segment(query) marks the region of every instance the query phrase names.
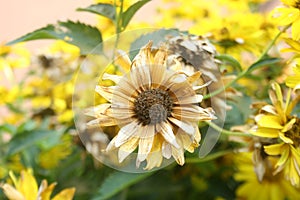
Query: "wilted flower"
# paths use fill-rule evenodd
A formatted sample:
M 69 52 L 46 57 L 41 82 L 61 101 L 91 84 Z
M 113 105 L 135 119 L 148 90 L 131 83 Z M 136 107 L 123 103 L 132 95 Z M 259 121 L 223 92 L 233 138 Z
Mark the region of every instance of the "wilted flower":
M 217 54 L 215 47 L 210 43 L 208 39 L 202 36 L 190 35 L 181 35 L 179 36 L 172 37 L 167 40 L 169 54 L 167 59 L 168 61 L 168 66 L 172 69 L 176 71 L 178 70 L 182 71 L 188 75 L 192 75 L 197 71 L 201 71 L 201 76 L 195 84 L 200 85 L 206 83 L 210 83 L 205 86 L 199 90 L 195 92 L 205 94 L 211 93 L 219 89 L 224 88 L 224 84 L 225 84 L 234 78 L 233 76 L 226 76 L 222 75 L 219 68 L 220 62 L 215 57 Z M 223 119 L 225 116 L 225 111 L 230 108 L 226 105 L 225 93 L 228 98 L 237 92 L 229 87 L 225 92 L 220 92 L 220 93 L 206 100 L 201 102 L 201 107 L 212 107 L 216 113 L 216 115 Z
M 202 95 L 196 94 L 191 83 L 195 82 L 201 73 L 197 72 L 191 76 L 186 75 L 179 72 L 174 72 L 167 69 L 166 64 L 167 53 L 164 47 L 159 49 L 155 52 L 151 51 L 152 43 L 150 42 L 141 49 L 139 53 L 134 59 L 132 63 L 127 56 L 123 54 L 117 61 L 128 73 L 123 76 L 104 74 L 102 79 L 109 79 L 116 83 L 116 86 L 105 87 L 98 84 L 96 91 L 110 102 L 88 109 L 87 113 L 97 118 L 89 122 L 89 125 L 111 126 L 116 125 L 120 126 L 120 130 L 105 149 L 109 152 L 114 149 L 118 149 L 118 158 L 120 163 L 138 147 L 138 153 L 135 165 L 139 166 L 141 162 L 147 160 L 147 165 L 145 169 L 149 169 L 160 166 L 163 159 L 163 157 L 168 159 L 173 156 L 179 165 L 183 165 L 185 161 L 184 156 L 184 149 L 193 152 L 199 144 L 201 137 L 198 126 L 199 121 L 214 119 L 212 108 L 204 109 L 198 105 L 202 100 Z

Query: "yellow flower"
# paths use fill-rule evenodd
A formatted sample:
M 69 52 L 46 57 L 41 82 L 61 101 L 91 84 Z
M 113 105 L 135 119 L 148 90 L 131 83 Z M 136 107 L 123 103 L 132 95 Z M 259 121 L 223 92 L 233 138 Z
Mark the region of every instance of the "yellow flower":
M 268 170 L 260 182 L 255 175 L 251 157 L 251 153 L 241 153 L 235 156 L 236 164 L 238 170 L 234 177 L 236 181 L 242 181 L 242 184 L 237 188 L 236 193 L 238 199 L 253 200 L 265 199 L 274 200 L 294 199 L 298 199 L 299 195 L 300 195 L 299 191 L 295 188 L 287 181 L 283 178 L 283 174 L 281 173 L 274 175 Z M 273 162 L 272 159 L 269 163 L 269 167 L 272 167 Z
M 65 135 L 62 139 L 61 143 L 54 146 L 49 149 L 45 149 L 47 150 L 41 152 L 38 157 L 38 160 L 41 166 L 46 169 L 52 169 L 58 166 L 59 162 L 71 154 L 71 142 L 69 137 L 67 136 L 69 135 Z
M 291 114 L 293 110 L 299 99 L 299 96 L 294 99 L 291 98 L 291 90 L 290 88 L 284 103 L 283 97 L 280 86 L 276 83 L 273 84 L 273 90 L 270 91 L 270 97 L 273 105 L 266 104 L 260 109 L 259 114 L 255 116 L 255 120 L 256 124 L 250 131 L 250 133 L 256 136 L 267 139 L 267 138 L 271 139 L 266 145 L 266 143 L 262 145 L 262 152 L 270 156 L 276 157 L 278 161 L 275 166 L 276 171 L 275 169 L 274 173 L 277 174 L 283 170 L 286 178 L 291 181 L 292 185 L 299 185 L 300 167 L 300 156 L 299 152 L 300 144 L 300 118 Z
M 300 89 L 300 61 L 299 59 L 299 64 L 295 64 L 297 65 L 293 67 L 293 70 L 295 74 L 287 77 L 285 82 L 287 86 L 294 89 L 295 90 Z
M 253 127 L 250 131 L 250 133 L 256 136 L 270 138 L 280 138 L 283 142 L 287 143 L 292 144 L 294 143 L 293 138 L 294 140 L 294 126 L 298 126 L 299 120 L 294 116 L 290 116 L 292 110 L 295 105 L 288 100 L 287 102 L 284 102 L 283 97 L 280 86 L 276 82 L 273 85 L 273 90 L 270 91 L 269 95 L 273 105 L 267 105 L 261 108 L 261 113 L 255 116 L 255 120 L 257 125 Z M 290 99 L 290 97 L 287 98 Z
M 21 172 L 21 176 L 18 180 L 12 172 L 10 172 L 10 178 L 12 179 L 14 186 L 11 185 L 7 183 L 1 185 L 0 187 L 3 191 L 6 196 L 9 200 L 34 200 L 38 199 L 45 200 L 49 200 L 54 188 L 56 184 L 57 183 L 52 183 L 52 184 L 48 186 L 47 180 L 43 180 L 39 188 L 38 187 L 36 180 L 32 174 L 32 170 L 24 170 L 22 171 Z M 75 188 L 69 188 L 62 191 L 58 194 L 51 198 L 53 200 L 72 200 L 75 192 Z
M 300 38 L 300 4 L 299 0 L 281 0 L 284 5 L 285 6 L 278 7 L 274 9 L 274 15 L 273 15 L 277 21 L 278 25 L 288 25 L 292 24 L 292 38 L 295 40 L 299 40 Z
M 293 145 L 282 143 L 278 144 L 276 144 L 265 146 L 264 147 L 265 152 L 269 155 L 274 156 L 280 156 L 275 166 L 276 169 L 274 173 L 276 174 L 281 171 L 283 170 L 285 178 L 291 181 L 292 185 L 299 186 L 300 180 L 299 182 L 300 170 L 300 149 L 298 148 L 296 149 Z
M 173 156 L 179 165 L 183 165 L 185 161 L 184 154 L 184 150 L 191 152 L 198 146 L 201 137 L 198 126 L 198 121 L 209 120 L 214 118 L 213 114 L 211 109 L 204 109 L 197 105 L 202 99 L 202 95 L 196 94 L 191 84 L 199 78 L 200 72 L 193 76 L 186 76 L 179 72 L 175 72 L 171 71 L 166 68 L 166 61 L 167 53 L 165 48 L 158 49 L 154 56 L 151 50 L 152 42 L 143 47 L 131 63 L 127 55 L 123 54 L 115 63 L 123 63 L 122 68 L 129 73 L 122 76 L 114 75 L 105 73 L 102 78 L 114 81 L 117 85 L 108 87 L 98 85 L 95 90 L 102 96 L 107 99 L 108 103 L 99 105 L 93 108 L 87 110 L 87 114 L 97 118 L 89 122 L 88 125 L 105 126 L 119 125 L 120 129 L 116 136 L 112 139 L 106 149 L 107 153 L 118 148 L 118 154 L 119 162 L 123 162 L 138 146 L 138 153 L 136 161 L 138 167 L 140 163 L 146 160 L 147 162 L 145 169 L 150 169 L 161 165 L 163 158 L 169 159 Z
M 17 44 L 12 46 L 6 46 L 2 44 L 0 44 L 0 70 L 3 70 L 4 73 L 7 78 L 7 79 L 12 80 L 14 79 L 14 74 L 13 69 L 17 68 L 21 68 L 28 67 L 30 64 L 30 54 L 28 50 L 21 44 Z

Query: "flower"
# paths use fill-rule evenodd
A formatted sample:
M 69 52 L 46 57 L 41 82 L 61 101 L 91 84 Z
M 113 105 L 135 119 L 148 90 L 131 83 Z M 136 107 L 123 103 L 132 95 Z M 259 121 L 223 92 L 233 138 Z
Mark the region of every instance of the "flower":
M 24 170 L 22 171 L 21 172 L 21 176 L 18 180 L 12 172 L 10 172 L 10 176 L 14 184 L 14 186 L 11 185 L 7 183 L 1 185 L 0 187 L 3 191 L 7 198 L 11 200 L 34 200 L 38 199 L 45 200 L 49 200 L 52 193 L 56 184 L 57 183 L 52 183 L 52 184 L 48 186 L 47 180 L 43 180 L 39 188 L 38 187 L 36 180 L 32 174 L 32 170 Z M 53 197 L 52 200 L 59 200 L 61 199 L 66 200 L 72 200 L 75 192 L 75 188 L 67 188 L 69 189 L 65 189 Z
M 256 125 L 249 132 L 254 135 L 259 137 L 273 139 L 268 142 L 268 144 L 263 144 L 261 149 L 263 150 L 264 157 L 269 156 L 277 158 L 277 162 L 274 168 L 275 168 L 274 175 L 278 174 L 279 172 L 284 171 L 284 174 L 287 179 L 290 180 L 293 185 L 299 186 L 300 181 L 299 177 L 300 173 L 300 119 L 295 115 L 291 115 L 294 107 L 298 103 L 299 97 L 291 100 L 291 91 L 290 89 L 286 100 L 284 103 L 283 97 L 280 86 L 276 83 L 273 84 L 273 90 L 271 90 L 269 94 L 273 105 L 265 104 L 260 110 L 259 114 L 256 115 L 255 118 Z
M 197 71 L 201 71 L 201 77 L 198 79 L 196 84 L 201 85 L 205 83 L 211 83 L 196 92 L 206 93 L 211 93 L 221 88 L 225 88 L 223 84 L 230 81 L 229 79 L 234 76 L 222 76 L 220 71 L 219 66 L 220 61 L 216 60 L 215 57 L 217 54 L 215 47 L 211 44 L 207 38 L 202 36 L 188 35 L 181 35 L 169 38 L 168 37 L 167 43 L 169 54 L 168 59 L 168 65 L 171 69 L 175 71 L 180 70 L 187 74 L 191 76 Z M 224 92 L 220 92 L 219 94 L 214 96 L 207 100 L 201 102 L 201 107 L 212 107 L 216 113 L 216 115 L 224 119 L 225 117 L 225 109 L 229 108 L 225 101 L 225 96 Z M 233 93 L 235 93 L 232 88 L 225 90 L 227 98 Z
M 262 137 L 273 138 L 277 138 L 281 139 L 285 143 L 293 144 L 293 140 L 292 140 L 290 131 L 293 127 L 297 119 L 295 116 L 290 116 L 291 112 L 293 108 L 294 104 L 289 104 L 288 101 L 284 103 L 283 98 L 282 91 L 281 93 L 280 87 L 277 83 L 273 84 L 273 89 L 276 91 L 271 90 L 269 94 L 271 100 L 274 105 L 266 105 L 261 108 L 261 113 L 255 116 L 255 120 L 257 125 L 253 127 L 250 131 L 250 133 L 256 136 Z
M 122 63 L 122 66 L 128 73 L 122 76 L 107 74 L 103 74 L 103 79 L 108 79 L 114 81 L 116 85 L 107 87 L 98 85 L 95 90 L 109 102 L 87 109 L 87 114 L 97 118 L 87 123 L 90 125 L 111 126 L 116 125 L 120 126 L 120 130 L 107 146 L 106 151 L 109 152 L 114 149 L 118 149 L 118 159 L 120 163 L 138 147 L 138 153 L 136 161 L 137 168 L 141 163 L 146 160 L 147 162 L 145 169 L 151 169 L 160 166 L 164 157 L 168 159 L 173 156 L 179 165 L 183 165 L 185 161 L 184 156 L 184 150 L 191 152 L 198 146 L 201 138 L 198 126 L 199 121 L 214 119 L 212 108 L 203 109 L 198 103 L 202 101 L 202 95 L 196 94 L 191 84 L 199 78 L 200 73 L 198 72 L 191 76 L 184 75 L 180 72 L 172 72 L 165 67 L 167 54 L 165 47 L 158 49 L 156 53 L 151 52 L 152 42 L 150 42 L 141 49 L 139 53 L 134 59 L 132 63 L 127 56 L 123 54 L 115 63 Z
M 300 1 L 298 0 L 281 0 L 281 1 L 284 5 L 285 6 L 281 6 L 274 9 L 274 14 L 273 16 L 277 21 L 279 25 L 288 25 L 292 24 L 292 38 L 295 40 L 299 40 L 300 38 Z
M 236 165 L 238 170 L 234 176 L 235 180 L 243 182 L 239 185 L 236 191 L 236 196 L 240 199 L 254 200 L 259 199 L 264 199 L 281 200 L 286 198 L 291 199 L 297 199 L 299 196 L 299 191 L 295 188 L 287 181 L 283 178 L 283 174 L 279 173 L 274 176 L 270 171 L 270 167 L 272 168 L 274 160 L 269 160 L 268 165 L 269 168 L 261 181 L 258 180 L 255 174 L 252 163 L 251 157 L 251 153 L 241 153 L 237 155 L 236 154 L 235 159 Z
M 264 149 L 267 154 L 273 156 L 280 156 L 280 158 L 277 162 L 275 166 L 276 168 L 275 174 L 283 170 L 285 178 L 291 181 L 292 185 L 294 185 L 299 186 L 300 166 L 300 153 L 299 148 L 296 149 L 293 145 L 289 144 L 281 143 L 280 144 L 276 144 L 265 146 Z

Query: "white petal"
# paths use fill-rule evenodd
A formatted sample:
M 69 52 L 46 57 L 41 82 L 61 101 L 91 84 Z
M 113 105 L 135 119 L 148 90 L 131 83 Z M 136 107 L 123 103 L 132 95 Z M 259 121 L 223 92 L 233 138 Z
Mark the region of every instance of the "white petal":
M 168 119 L 173 123 L 183 130 L 184 131 L 190 135 L 193 135 L 195 131 L 194 127 L 192 127 L 194 126 L 190 124 L 179 120 L 175 118 L 169 117 Z
M 139 128 L 141 128 L 141 126 L 139 125 L 137 120 L 134 121 L 121 128 L 116 137 L 115 144 L 116 147 L 118 147 L 122 145 L 122 144 L 126 142 L 132 137 L 137 134 Z
M 202 102 L 203 98 L 203 96 L 199 94 L 197 95 L 188 96 L 182 97 L 178 97 L 174 103 L 183 104 L 189 104 L 198 103 Z
M 117 84 L 121 79 L 122 77 L 118 75 L 108 74 L 109 73 L 104 73 L 102 77 L 103 80 L 110 80 Z
M 169 143 L 165 142 L 163 142 L 162 147 L 162 153 L 163 157 L 165 157 L 167 159 L 171 158 L 172 154 L 172 147 Z
M 144 161 L 147 157 L 149 153 L 151 150 L 153 143 L 155 131 L 154 129 L 154 125 L 147 125 L 142 128 L 140 134 L 140 139 L 139 143 L 138 156 L 137 160 L 141 161 L 140 162 Z
M 111 106 L 111 104 L 105 103 L 103 104 L 102 104 L 92 107 L 88 108 L 84 110 L 85 114 L 84 112 L 85 115 L 97 118 L 101 116 L 102 115 L 104 115 Z
M 136 148 L 138 144 L 139 138 L 137 137 L 132 137 L 132 138 L 121 146 L 118 152 L 118 158 L 120 163 L 124 161 L 124 159 L 130 155 Z
M 177 149 L 172 146 L 172 155 L 178 164 L 182 166 L 185 162 L 184 153 L 184 152 L 183 148 L 181 148 Z
M 157 125 L 158 127 L 159 132 L 160 132 L 166 141 L 171 144 L 177 148 L 179 148 L 179 146 L 177 142 L 176 143 L 176 139 L 170 124 L 167 122 L 163 122 Z
M 95 91 L 108 101 L 111 102 L 112 99 L 115 86 L 106 87 L 104 86 L 97 85 L 95 89 Z

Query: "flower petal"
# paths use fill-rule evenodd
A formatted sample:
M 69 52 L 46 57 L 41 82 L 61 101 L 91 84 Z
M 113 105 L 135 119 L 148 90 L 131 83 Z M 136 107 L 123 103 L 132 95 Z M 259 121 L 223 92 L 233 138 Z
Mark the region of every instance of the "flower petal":
M 116 58 L 117 59 L 113 62 L 117 65 L 121 66 L 125 71 L 126 72 L 128 72 L 130 70 L 131 66 L 131 62 L 128 56 L 124 51 L 120 50 L 119 50 L 115 53 L 117 54 Z
M 65 189 L 63 190 L 55 196 L 54 196 L 52 200 L 72 200 L 74 196 L 75 192 L 75 188 L 67 188 L 69 189 Z
M 140 138 L 139 143 L 138 155 L 137 160 L 140 162 L 144 161 L 147 157 L 149 153 L 151 150 L 153 144 L 154 136 L 155 132 L 154 125 L 148 125 L 141 128 L 140 129 L 139 134 Z
M 172 154 L 172 145 L 170 143 L 164 142 L 163 141 L 162 148 L 162 153 L 163 157 L 165 157 L 167 159 L 171 158 Z
M 195 129 L 192 124 L 190 124 L 186 122 L 184 122 L 172 117 L 167 118 L 173 123 L 183 130 L 184 131 L 190 135 L 193 135 L 195 131 Z
M 8 199 L 17 200 L 26 200 L 26 199 L 20 192 L 10 185 L 8 184 L 2 184 L 4 185 L 0 186 L 3 190 L 4 193 Z
M 119 147 L 126 142 L 132 137 L 137 134 L 139 128 L 140 130 L 141 126 L 140 124 L 139 126 L 138 120 L 135 120 L 125 126 L 121 128 L 116 137 L 115 144 L 116 147 Z
M 282 150 L 284 144 L 282 143 L 278 144 L 276 144 L 264 146 L 264 150 L 267 154 L 272 156 L 276 156 L 281 154 Z
M 261 137 L 265 137 L 274 138 L 280 137 L 279 136 L 280 131 L 276 129 L 268 128 L 258 127 L 256 126 L 252 128 L 249 132 L 253 135 Z
M 260 114 L 255 117 L 255 121 L 257 122 L 258 126 L 268 128 L 277 129 L 281 129 L 284 127 L 281 124 L 281 120 L 280 116 L 268 115 L 267 115 Z
M 121 146 L 120 147 L 118 153 L 118 159 L 120 163 L 124 161 L 125 158 L 129 155 L 137 148 L 139 139 L 138 137 L 131 137 L 128 141 Z
M 299 40 L 300 38 L 300 11 L 298 8 L 298 18 L 293 22 L 292 27 L 292 38 L 295 40 Z
M 177 142 L 176 143 L 176 139 L 171 126 L 168 122 L 161 122 L 161 123 L 156 126 L 158 126 L 158 130 L 166 141 L 171 144 L 177 148 L 179 148 L 179 146 Z

